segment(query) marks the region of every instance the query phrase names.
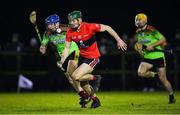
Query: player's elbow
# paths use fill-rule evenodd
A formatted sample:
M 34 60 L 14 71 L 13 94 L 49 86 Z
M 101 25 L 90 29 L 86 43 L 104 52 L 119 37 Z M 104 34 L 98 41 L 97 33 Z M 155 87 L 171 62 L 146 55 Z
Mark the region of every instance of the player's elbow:
M 112 27 L 108 25 L 106 25 L 106 29 L 107 31 L 111 31 L 112 29 Z
M 101 31 L 111 31 L 113 29 L 108 25 L 102 25 L 101 27 Z
M 162 48 L 164 48 L 168 45 L 166 39 L 163 39 L 161 45 Z

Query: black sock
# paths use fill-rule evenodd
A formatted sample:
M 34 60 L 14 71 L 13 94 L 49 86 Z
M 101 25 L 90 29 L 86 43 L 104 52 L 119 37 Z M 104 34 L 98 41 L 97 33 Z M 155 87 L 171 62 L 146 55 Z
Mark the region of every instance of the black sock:
M 88 94 L 84 91 L 81 91 L 78 93 L 80 97 L 87 98 L 88 98 Z
M 78 93 L 80 97 L 83 97 L 85 94 L 85 92 L 83 91 L 81 91 Z
M 172 94 L 169 95 L 170 99 L 174 99 L 174 95 Z

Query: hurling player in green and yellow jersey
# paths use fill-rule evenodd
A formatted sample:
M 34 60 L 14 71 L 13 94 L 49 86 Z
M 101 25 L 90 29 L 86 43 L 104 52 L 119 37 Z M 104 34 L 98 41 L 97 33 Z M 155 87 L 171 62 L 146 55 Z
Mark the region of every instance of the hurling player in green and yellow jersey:
M 150 78 L 150 77 L 154 77 L 157 74 L 164 87 L 165 87 L 169 94 L 169 103 L 175 103 L 176 101 L 174 97 L 174 95 L 171 83 L 168 80 L 166 74 L 166 69 L 165 56 L 164 52 L 155 51 L 154 49 L 157 49 L 162 50 L 165 45 L 167 44 L 166 41 L 165 37 L 155 28 L 154 27 L 147 24 L 147 18 L 146 14 L 142 13 L 140 13 L 135 16 L 135 24 L 138 29 L 137 30 L 135 36 L 137 43 L 143 44 L 145 47 L 145 49 L 143 51 L 143 57 L 139 66 L 138 71 L 138 76 Z M 157 72 L 157 73 L 150 70 L 150 69 L 155 68 Z

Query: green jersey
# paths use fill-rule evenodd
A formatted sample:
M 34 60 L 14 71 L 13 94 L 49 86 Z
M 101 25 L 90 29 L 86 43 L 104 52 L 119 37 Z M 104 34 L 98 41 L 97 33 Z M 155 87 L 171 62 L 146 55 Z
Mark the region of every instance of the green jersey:
M 41 44 L 46 46 L 48 43 L 49 42 L 53 43 L 55 45 L 58 52 L 61 58 L 65 45 L 66 33 L 67 32 L 63 32 L 59 34 L 54 34 L 46 35 L 46 31 L 43 36 L 43 39 Z M 72 41 L 71 46 L 69 53 L 70 54 L 74 51 L 76 51 L 76 53 L 79 53 L 79 51 L 78 47 L 74 41 L 73 43 Z
M 138 42 L 142 43 L 143 45 L 148 46 L 156 42 L 161 39 L 164 39 L 164 37 L 158 30 L 153 27 L 148 25 L 146 29 L 144 30 L 137 30 L 136 33 L 135 37 L 137 38 Z M 159 58 L 164 57 L 164 53 L 163 52 L 151 51 L 146 51 L 145 49 L 144 54 L 144 58 L 149 59 L 155 59 Z M 162 50 L 162 48 L 159 44 L 159 46 L 157 46 L 154 48 Z

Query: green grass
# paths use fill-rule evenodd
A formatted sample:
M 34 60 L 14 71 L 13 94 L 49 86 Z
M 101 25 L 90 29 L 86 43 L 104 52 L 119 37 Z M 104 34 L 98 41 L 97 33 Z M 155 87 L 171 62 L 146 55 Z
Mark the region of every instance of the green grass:
M 162 92 L 98 92 L 97 94 L 101 100 L 102 106 L 98 108 L 94 109 L 90 109 L 90 104 L 88 104 L 88 108 L 80 108 L 78 95 L 74 92 L 69 92 L 47 93 L 23 93 L 19 94 L 13 93 L 0 93 L 0 114 L 121 114 L 119 113 L 126 114 L 179 114 L 180 112 L 180 92 L 175 92 L 175 94 L 177 102 L 174 104 L 168 104 L 168 96 L 166 92 Z

